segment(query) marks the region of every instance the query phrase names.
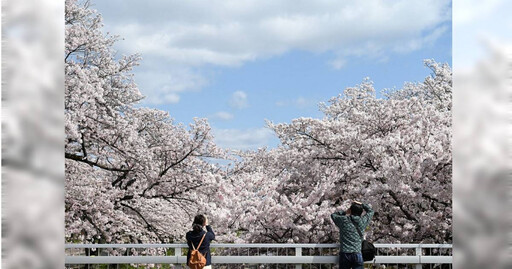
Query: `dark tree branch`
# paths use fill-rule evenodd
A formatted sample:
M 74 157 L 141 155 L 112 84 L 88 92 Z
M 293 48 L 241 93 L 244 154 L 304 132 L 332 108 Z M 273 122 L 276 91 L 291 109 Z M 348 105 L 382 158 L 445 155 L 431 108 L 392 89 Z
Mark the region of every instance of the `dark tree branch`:
M 161 172 L 160 171 L 159 177 L 161 177 L 165 175 L 170 169 L 178 165 L 188 158 L 189 156 L 201 146 L 204 141 L 204 137 L 203 140 L 200 141 L 196 147 L 194 147 L 180 159 L 177 161 L 171 164 Z
M 192 190 L 194 190 L 202 186 L 200 183 L 199 185 L 195 185 L 176 192 L 176 191 L 169 195 L 169 196 L 176 197 L 176 196 Z M 167 181 L 163 182 L 159 181 L 154 183 L 150 186 L 151 187 L 146 188 L 141 195 L 143 197 L 145 197 L 145 196 L 146 192 L 150 190 L 154 187 L 158 185 L 160 185 L 160 183 L 167 183 L 172 181 Z M 152 198 L 150 197 L 146 197 L 147 198 Z
M 374 166 L 373 162 L 369 159 L 367 159 L 367 161 L 364 166 L 368 168 L 371 168 L 373 172 L 376 172 L 378 169 Z
M 84 46 L 87 44 L 84 44 L 86 43 L 82 44 L 78 46 L 67 54 L 65 57 L 65 62 L 66 62 L 68 58 L 72 53 L 76 52 Z
M 83 156 L 86 160 L 87 156 L 87 153 L 85 145 L 85 140 L 84 135 L 85 134 L 81 133 L 81 137 L 82 141 L 81 146 L 83 154 Z
M 143 220 L 146 225 L 146 227 L 147 229 L 155 234 L 161 242 L 164 242 L 163 238 L 159 235 L 157 229 L 147 221 L 145 217 L 136 209 L 133 207 L 129 205 L 124 203 L 119 203 L 123 206 L 128 208 L 134 212 Z
M 65 153 L 65 158 L 81 162 L 88 164 L 92 166 L 95 166 L 105 170 L 116 172 L 125 172 L 132 171 L 129 169 L 124 169 L 112 167 L 110 167 L 100 164 L 96 161 L 96 162 L 91 161 L 86 158 L 82 156 L 76 155 L 69 153 Z
M 417 219 L 406 210 L 405 210 L 404 206 L 400 201 L 397 196 L 396 193 L 391 190 L 388 191 L 388 192 L 395 202 L 395 203 L 409 220 L 413 220 L 413 221 L 417 222 Z
M 115 186 L 123 180 L 126 179 L 127 175 L 128 175 L 129 171 L 125 171 L 124 173 L 119 176 L 118 177 L 115 181 L 112 182 L 112 186 L 114 187 Z
M 107 236 L 105 235 L 104 231 L 99 228 L 92 219 L 87 213 L 88 212 L 82 211 L 82 217 L 88 221 L 101 235 L 103 240 L 106 240 Z
M 296 130 L 299 135 L 306 136 L 306 137 L 311 139 L 319 144 L 324 146 L 325 147 L 329 149 L 331 149 L 331 147 L 327 144 L 326 143 L 321 141 L 315 137 L 314 137 L 306 132 L 298 130 Z
M 426 198 L 430 200 L 443 205 L 447 207 L 451 206 L 450 203 L 442 201 L 440 201 L 440 200 L 429 195 L 425 193 L 422 193 L 422 197 Z

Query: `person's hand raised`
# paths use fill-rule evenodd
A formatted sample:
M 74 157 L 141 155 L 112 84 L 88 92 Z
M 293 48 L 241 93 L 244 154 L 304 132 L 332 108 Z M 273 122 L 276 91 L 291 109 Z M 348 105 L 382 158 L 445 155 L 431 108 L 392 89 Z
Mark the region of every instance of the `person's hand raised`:
M 205 226 L 209 225 L 208 224 L 208 219 L 206 215 L 205 217 Z

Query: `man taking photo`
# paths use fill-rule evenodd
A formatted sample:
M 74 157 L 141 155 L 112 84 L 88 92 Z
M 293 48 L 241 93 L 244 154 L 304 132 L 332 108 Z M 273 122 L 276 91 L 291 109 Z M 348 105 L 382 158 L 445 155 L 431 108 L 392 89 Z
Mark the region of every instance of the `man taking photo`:
M 361 251 L 361 247 L 363 238 L 362 238 L 356 228 L 363 234 L 369 224 L 374 213 L 373 209 L 368 205 L 357 201 L 353 201 L 349 209 L 345 211 L 341 211 L 331 214 L 332 219 L 340 231 L 340 246 L 339 265 L 339 269 L 363 269 L 363 259 Z M 362 216 L 361 216 L 364 210 L 366 213 Z

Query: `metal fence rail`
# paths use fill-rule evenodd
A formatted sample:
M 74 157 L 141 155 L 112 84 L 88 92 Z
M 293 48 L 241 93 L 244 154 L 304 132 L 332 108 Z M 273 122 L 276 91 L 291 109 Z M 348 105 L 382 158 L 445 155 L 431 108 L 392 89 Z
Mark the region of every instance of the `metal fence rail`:
M 211 244 L 210 248 L 230 250 L 227 256 L 224 250 L 220 256 L 212 255 L 212 264 L 287 264 L 294 265 L 298 269 L 304 264 L 336 264 L 338 259 L 333 250 L 339 248 L 339 244 Z M 66 256 L 65 261 L 66 265 L 95 264 L 173 264 L 179 266 L 186 263 L 186 258 L 181 250 L 189 247 L 185 244 L 65 244 Z M 377 255 L 374 261 L 368 263 L 381 264 L 392 264 L 411 265 L 415 268 L 421 268 L 425 264 L 452 264 L 452 244 L 375 244 Z M 109 255 L 113 249 L 127 250 L 132 249 L 145 251 L 157 249 L 166 254 L 162 255 L 115 256 Z M 231 249 L 238 249 L 237 255 L 231 255 Z M 240 253 L 240 249 L 247 249 L 247 252 Z M 90 255 L 94 249 L 96 256 Z M 268 250 L 278 250 L 275 254 Z M 400 250 L 406 253 L 399 254 Z

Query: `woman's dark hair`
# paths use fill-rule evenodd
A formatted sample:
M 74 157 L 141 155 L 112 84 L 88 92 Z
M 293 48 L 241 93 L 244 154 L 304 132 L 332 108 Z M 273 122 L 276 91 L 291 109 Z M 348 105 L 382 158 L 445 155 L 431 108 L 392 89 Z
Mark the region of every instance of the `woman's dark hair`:
M 204 215 L 196 215 L 193 222 L 193 231 L 197 232 L 201 231 L 206 221 L 206 219 Z
M 350 214 L 356 216 L 361 216 L 362 212 L 363 212 L 363 208 L 361 204 L 353 203 L 352 203 L 350 207 Z

